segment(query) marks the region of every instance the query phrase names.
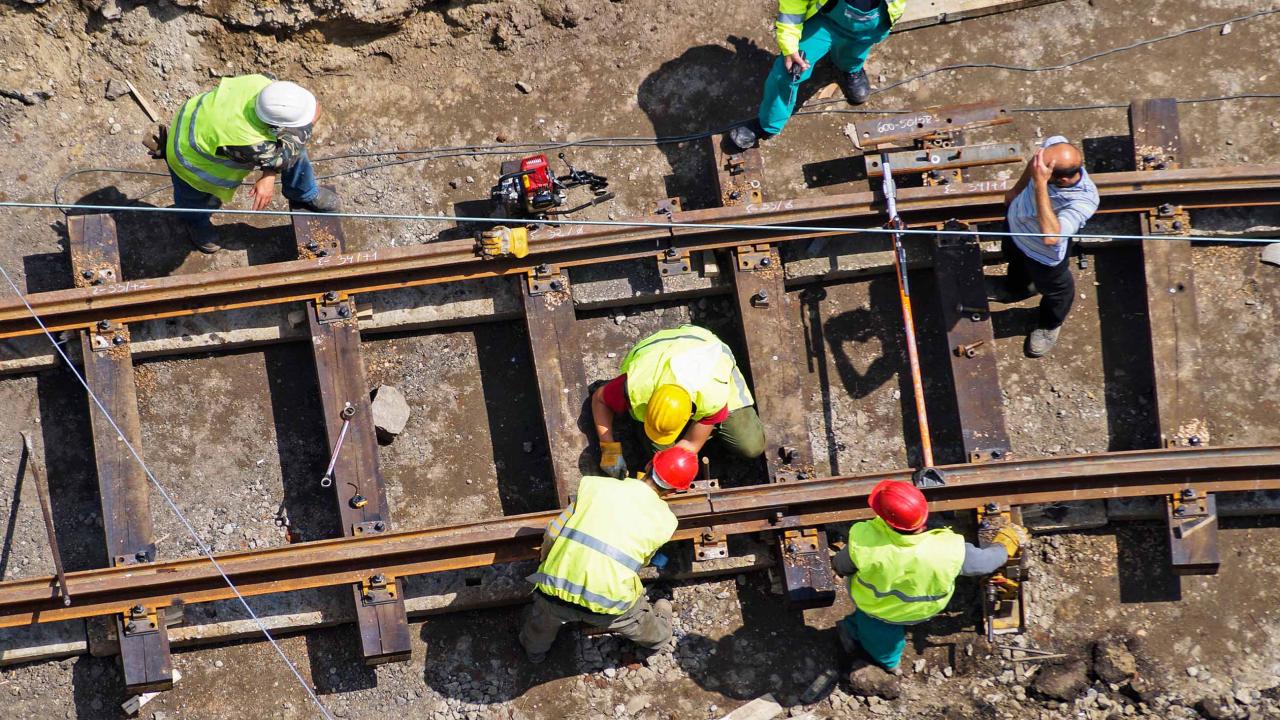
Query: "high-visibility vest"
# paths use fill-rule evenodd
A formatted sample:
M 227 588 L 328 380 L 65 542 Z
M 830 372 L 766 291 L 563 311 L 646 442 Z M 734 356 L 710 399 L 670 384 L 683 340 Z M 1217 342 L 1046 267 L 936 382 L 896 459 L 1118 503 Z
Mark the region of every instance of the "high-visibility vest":
M 571 514 L 532 579 L 540 592 L 581 606 L 595 613 L 621 615 L 639 599 L 643 591 L 638 572 L 661 546 L 670 540 L 677 526 L 676 517 L 654 490 L 641 480 L 586 476 L 580 482 Z
M 964 560 L 965 544 L 963 537 L 947 528 L 912 534 L 898 533 L 878 518 L 857 523 L 850 528 L 848 551 L 857 571 L 849 580 L 850 594 L 858 609 L 875 618 L 894 624 L 914 624 L 928 619 L 945 608 L 951 597 Z
M 726 406 L 732 411 L 753 405 L 754 401 L 730 348 L 708 330 L 694 325 L 684 325 L 653 334 L 635 345 L 624 358 L 619 371 L 626 374 L 626 388 L 631 414 L 637 421 L 644 421 L 649 400 L 658 387 L 667 384 L 679 385 L 689 393 L 695 406 L 693 419 L 698 420 L 714 414 Z
M 222 79 L 215 89 L 189 99 L 175 115 L 169 135 L 170 145 L 166 153 L 167 163 L 176 175 L 195 189 L 215 195 L 224 202 L 230 201 L 241 183 L 254 167 L 216 154 L 219 147 L 249 146 L 262 142 L 273 142 L 277 140 L 275 133 L 257 117 L 255 110 L 257 96 L 272 80 L 265 76 L 256 74 Z
M 779 0 L 779 10 L 775 26 L 777 44 L 782 55 L 789 55 L 798 51 L 798 44 L 802 36 L 804 22 L 820 11 L 828 0 Z M 884 4 L 887 8 L 891 26 L 903 15 L 908 0 L 884 0 Z

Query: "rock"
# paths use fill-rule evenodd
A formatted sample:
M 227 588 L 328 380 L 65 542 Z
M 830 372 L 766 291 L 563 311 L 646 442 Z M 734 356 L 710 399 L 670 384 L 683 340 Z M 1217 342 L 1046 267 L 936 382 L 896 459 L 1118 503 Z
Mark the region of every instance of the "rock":
M 913 664 L 913 671 L 916 673 L 921 673 L 925 668 L 927 663 L 925 658 L 918 658 Z
M 900 683 L 896 676 L 887 672 L 879 666 L 867 663 L 849 673 L 848 680 L 852 694 L 870 698 L 875 697 L 891 700 L 897 699 L 901 693 Z
M 633 715 L 638 713 L 650 705 L 651 700 L 649 695 L 641 693 L 635 695 L 629 699 L 625 705 L 625 709 L 626 713 Z
M 1195 666 L 1189 666 L 1186 668 L 1186 672 L 1189 677 L 1194 678 L 1199 675 L 1199 669 Z
M 373 391 L 372 410 L 373 420 L 379 440 L 385 444 L 390 442 L 403 431 L 410 417 L 410 408 L 404 396 L 396 387 L 388 385 L 380 385 Z
M 104 95 L 106 99 L 113 101 L 121 97 L 130 93 L 128 85 L 124 82 L 118 79 L 112 78 L 107 83 Z
M 589 18 L 589 3 L 585 3 L 580 0 L 540 0 L 539 8 L 543 17 L 554 26 L 561 28 L 574 28 Z
M 520 92 L 524 94 L 528 94 L 533 91 L 533 87 L 526 82 L 522 81 L 516 81 L 515 86 Z
M 19 90 L 12 90 L 0 88 L 0 97 L 5 97 L 19 102 L 27 106 L 33 106 L 44 102 L 52 98 L 52 94 L 43 90 L 36 90 L 28 92 Z
M 1088 668 L 1082 660 L 1072 659 L 1056 664 L 1045 664 L 1037 675 L 1031 686 L 1034 691 L 1044 697 L 1064 701 L 1074 700 L 1088 685 Z
M 1109 639 L 1095 643 L 1093 650 L 1093 669 L 1096 676 L 1105 682 L 1110 683 L 1124 684 L 1137 674 L 1137 662 L 1124 641 L 1117 639 Z
M 1206 698 L 1196 704 L 1196 710 L 1205 718 L 1209 720 L 1231 720 L 1235 715 L 1235 710 L 1230 703 L 1218 698 Z
M 1228 22 L 1221 27 L 1220 34 L 1222 35 L 1226 35 L 1231 33 L 1232 29 L 1232 23 Z

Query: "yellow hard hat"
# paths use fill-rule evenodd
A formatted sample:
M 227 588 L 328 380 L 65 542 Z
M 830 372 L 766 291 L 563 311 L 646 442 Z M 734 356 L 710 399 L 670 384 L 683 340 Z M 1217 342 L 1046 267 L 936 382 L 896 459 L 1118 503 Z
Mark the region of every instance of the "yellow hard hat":
M 669 445 L 674 443 L 692 416 L 692 401 L 689 394 L 683 387 L 673 384 L 666 384 L 658 387 L 651 396 L 647 404 L 644 428 L 647 436 L 657 445 Z

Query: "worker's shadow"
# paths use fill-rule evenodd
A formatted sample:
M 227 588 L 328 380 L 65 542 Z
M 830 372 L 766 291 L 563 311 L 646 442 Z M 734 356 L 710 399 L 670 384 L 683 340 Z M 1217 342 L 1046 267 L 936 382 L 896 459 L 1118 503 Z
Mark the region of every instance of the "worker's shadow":
M 891 274 L 882 274 L 868 281 L 868 304 L 825 318 L 820 303 L 826 298 L 825 291 L 809 291 L 804 295 L 807 338 L 811 352 L 820 352 L 824 347 L 831 357 L 844 390 L 853 400 L 867 398 L 889 381 L 897 379 L 897 401 L 900 407 L 909 465 L 917 465 L 922 462 L 912 380 L 908 361 L 896 278 Z M 924 391 L 929 408 L 948 404 L 949 374 L 943 354 L 921 352 Z M 914 307 L 919 346 L 932 346 L 940 342 L 936 319 L 929 314 L 932 303 L 920 301 Z M 831 473 L 840 473 L 838 455 L 843 445 L 835 433 L 833 418 L 826 418 Z M 913 298 L 927 298 L 932 294 L 924 273 L 913 272 L 910 277 Z
M 738 700 L 750 700 L 770 692 L 784 706 L 797 704 L 807 688 L 823 671 L 838 666 L 837 641 L 833 626 L 818 628 L 807 624 L 802 611 L 786 609 L 782 596 L 771 593 L 765 575 L 748 575 L 746 584 L 737 586 L 737 604 L 741 611 L 741 626 L 732 632 L 718 637 L 702 634 L 696 626 L 687 633 L 677 635 L 674 658 L 682 671 L 701 688 Z M 715 595 L 708 595 L 706 600 L 696 600 L 693 607 L 676 605 L 677 616 L 688 617 L 695 608 L 701 618 L 716 610 L 703 604 L 733 601 L 713 599 Z M 706 588 L 694 592 L 701 594 Z
M 488 705 L 507 702 L 540 685 L 583 674 L 586 670 L 580 664 L 580 648 L 584 642 L 596 639 L 581 637 L 582 627 L 571 624 L 563 626 L 545 661 L 537 665 L 530 664 L 518 640 L 518 633 L 528 606 L 514 608 L 502 608 L 469 612 L 464 616 L 432 617 L 421 626 L 421 638 L 427 649 L 423 670 L 424 682 L 441 695 L 451 700 L 468 705 Z
M 179 213 L 117 211 L 111 213 L 116 224 L 123 279 L 157 278 L 170 275 L 181 268 L 189 268 L 188 272 L 208 271 L 240 263 L 227 260 L 228 256 L 243 252 L 249 265 L 297 260 L 297 249 L 291 224 L 287 218 L 270 218 L 271 225 L 263 227 L 228 220 L 228 216 L 215 215 L 213 219 L 223 251 L 217 255 L 207 256 L 196 250 L 188 240 L 188 233 Z M 171 192 L 166 186 L 145 194 L 142 201 L 132 199 L 115 186 L 109 186 L 79 197 L 74 203 L 80 205 L 137 205 L 141 207 L 164 207 Z M 59 271 L 63 273 L 62 287 L 70 287 L 72 279 L 68 256 L 64 253 L 57 257 L 44 258 L 38 261 L 43 274 Z M 66 224 L 60 221 L 53 225 L 65 244 Z M 90 213 L 95 211 L 72 211 L 69 215 Z
M 642 81 L 637 92 L 637 103 L 649 118 L 657 137 L 680 137 L 711 131 L 721 131 L 757 113 L 764 79 L 775 56 L 772 52 L 743 37 L 730 36 L 725 40 L 730 47 L 717 44 L 692 47 L 676 58 L 666 62 Z M 719 204 L 713 177 L 713 162 L 709 140 L 699 138 L 683 142 L 672 142 L 659 145 L 673 171 L 665 179 L 667 197 L 683 197 L 688 208 Z

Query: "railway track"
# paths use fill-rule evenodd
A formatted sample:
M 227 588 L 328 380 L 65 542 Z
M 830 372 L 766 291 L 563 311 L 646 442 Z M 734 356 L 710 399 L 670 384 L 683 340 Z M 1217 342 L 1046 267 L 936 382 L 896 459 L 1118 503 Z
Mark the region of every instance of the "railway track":
M 543 529 L 555 511 L 424 529 L 393 530 L 372 427 L 354 295 L 389 289 L 506 274 L 519 288 L 560 504 L 572 494 L 587 440 L 576 425 L 587 386 L 572 295 L 571 268 L 644 259 L 659 263 L 662 273 L 690 273 L 693 252 L 718 251 L 732 279 L 749 372 L 768 441 L 765 485 L 707 490 L 672 498 L 681 541 L 691 541 L 696 558 L 726 553 L 728 536 L 762 532 L 777 542 L 787 598 L 832 597 L 822 525 L 867 517 L 866 494 L 881 479 L 910 480 L 910 471 L 815 479 L 799 358 L 790 337 L 798 310 L 786 289 L 780 245 L 844 233 L 804 227 L 856 228 L 883 220 L 881 198 L 871 193 L 766 202 L 759 153 L 730 158 L 718 144 L 713 152 L 723 198 L 751 186 L 752 202 L 688 212 L 668 204 L 673 223 L 796 225 L 793 231 L 763 232 L 737 228 L 545 227 L 535 234 L 528 259 L 479 260 L 469 240 L 347 254 L 340 221 L 322 216 L 294 217 L 299 261 L 164 278 L 122 281 L 115 227 L 109 216 L 77 216 L 68 223 L 75 288 L 26 296 L 50 328 L 79 334 L 85 380 L 133 447 L 142 447 L 128 323 L 171 316 L 291 302 L 304 302 L 329 448 L 342 433 L 347 443 L 333 470 L 333 494 L 345 537 L 218 556 L 218 563 L 245 596 L 345 585 L 351 588 L 366 663 L 404 661 L 410 652 L 402 580 L 411 576 L 535 558 Z M 939 235 L 919 241 L 932 253 L 959 440 L 953 454 L 970 462 L 947 467 L 947 484 L 925 490 L 934 510 L 969 510 L 993 500 L 1005 507 L 1050 502 L 1144 496 L 1166 497 L 1172 563 L 1187 572 L 1217 568 L 1215 493 L 1280 489 L 1280 447 L 1209 448 L 1199 383 L 1199 335 L 1189 242 L 1178 240 L 1193 209 L 1280 204 L 1280 166 L 1179 169 L 1176 108 L 1171 101 L 1143 101 L 1131 110 L 1136 165 L 1144 168 L 1149 147 L 1160 147 L 1162 169 L 1093 175 L 1103 196 L 1103 212 L 1137 214 L 1146 234 L 1167 236 L 1142 248 L 1148 328 L 1162 449 L 1064 458 L 1011 460 L 977 235 Z M 91 423 L 110 567 L 69 574 L 70 604 L 65 606 L 52 577 L 0 582 L 0 627 L 98 617 L 112 617 L 128 689 L 135 691 L 167 688 L 173 680 L 163 613 L 173 605 L 214 602 L 235 596 L 208 558 L 165 559 L 155 540 L 149 512 L 147 479 L 112 426 L 94 411 Z M 1002 217 L 1004 180 L 903 190 L 897 210 L 914 227 L 963 229 Z M 39 332 L 22 302 L 10 297 L 0 303 L 0 339 Z M 812 551 L 794 553 L 797 537 L 812 543 Z

